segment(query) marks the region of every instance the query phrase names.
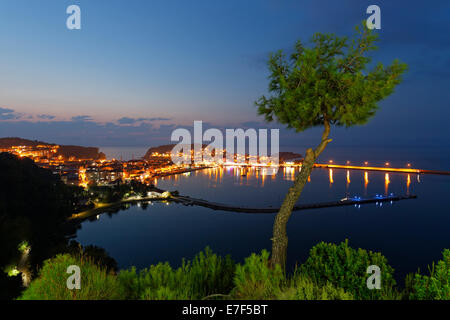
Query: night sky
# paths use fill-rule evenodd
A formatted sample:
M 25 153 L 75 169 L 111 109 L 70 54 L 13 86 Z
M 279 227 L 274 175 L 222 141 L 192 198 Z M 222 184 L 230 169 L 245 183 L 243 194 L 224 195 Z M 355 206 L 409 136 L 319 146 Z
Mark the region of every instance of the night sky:
M 326 0 L 302 1 L 258 0 L 252 1 L 232 0 L 180 1 L 130 0 L 46 0 L 40 1 L 18 0 L 0 0 L 0 137 L 15 136 L 58 143 L 100 146 L 143 146 L 169 143 L 172 130 L 177 126 L 192 127 L 194 120 L 202 120 L 210 126 L 222 128 L 249 127 L 266 127 L 253 104 L 258 97 L 266 93 L 268 83 L 266 62 L 270 52 L 282 49 L 289 51 L 298 39 L 306 41 L 316 32 L 333 32 L 339 35 L 351 35 L 355 26 L 368 17 L 365 9 L 373 3 L 381 7 L 382 22 L 379 49 L 373 56 L 374 60 L 388 63 L 397 57 L 409 65 L 409 70 L 394 94 L 380 104 L 381 108 L 374 119 L 366 126 L 348 129 L 334 129 L 332 135 L 337 145 L 392 145 L 449 146 L 450 92 L 450 1 L 402 1 Z M 314 129 L 301 134 L 283 131 L 281 145 L 309 144 L 317 140 L 318 130 Z M 81 7 L 82 30 L 66 29 L 66 7 L 74 3 Z M 276 124 L 269 127 L 283 127 Z

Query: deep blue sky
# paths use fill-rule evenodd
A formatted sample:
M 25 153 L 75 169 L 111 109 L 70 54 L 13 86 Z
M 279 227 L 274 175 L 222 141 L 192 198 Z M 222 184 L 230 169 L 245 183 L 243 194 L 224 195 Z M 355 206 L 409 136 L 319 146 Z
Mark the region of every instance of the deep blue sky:
M 196 1 L 112 0 L 0 0 L 0 137 L 15 136 L 68 144 L 97 145 L 148 145 L 168 143 L 174 126 L 192 126 L 193 120 L 202 120 L 218 127 L 261 126 L 262 118 L 257 116 L 253 103 L 267 88 L 267 73 L 266 62 L 269 52 L 281 49 L 290 50 L 297 39 L 308 40 L 314 32 L 334 32 L 340 35 L 350 35 L 355 25 L 367 18 L 366 9 L 371 4 L 380 5 L 382 12 L 382 23 L 380 48 L 373 60 L 387 62 L 397 58 L 409 64 L 409 71 L 395 93 L 381 104 L 381 109 L 369 125 L 348 130 L 340 129 L 333 131 L 336 145 L 449 145 L 450 91 L 450 1 L 418 1 L 313 0 L 303 1 L 257 0 L 253 1 L 215 0 Z M 80 5 L 82 12 L 82 30 L 72 32 L 66 28 L 66 8 L 72 4 Z M 313 142 L 318 130 L 312 130 L 300 135 L 282 134 L 282 145 L 308 144 Z

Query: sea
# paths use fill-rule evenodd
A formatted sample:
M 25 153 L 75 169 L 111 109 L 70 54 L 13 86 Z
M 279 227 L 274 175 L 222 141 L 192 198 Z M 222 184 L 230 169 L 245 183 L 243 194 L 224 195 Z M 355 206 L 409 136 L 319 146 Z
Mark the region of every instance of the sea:
M 441 259 L 443 248 L 450 248 L 450 176 L 438 175 L 374 172 L 340 169 L 314 169 L 298 203 L 303 204 L 337 201 L 343 198 L 356 196 L 368 198 L 378 195 L 417 195 L 417 199 L 386 203 L 304 210 L 293 212 L 287 230 L 289 239 L 287 268 L 292 270 L 307 259 L 311 248 L 319 242 L 339 243 L 348 240 L 350 246 L 383 253 L 394 270 L 400 284 L 407 274 L 418 270 L 427 271 L 432 262 Z M 85 246 L 90 244 L 102 247 L 118 262 L 120 269 L 134 267 L 141 269 L 165 260 L 175 267 L 181 264 L 182 259 L 190 259 L 207 246 L 220 255 L 229 255 L 238 262 L 242 262 L 249 254 L 265 249 L 270 251 L 273 222 L 276 214 L 253 214 L 219 211 L 197 206 L 186 206 L 169 202 L 147 202 L 127 206 L 115 213 L 106 213 L 83 222 L 75 239 Z M 252 207 L 279 207 L 299 170 L 292 168 L 280 168 L 276 174 L 268 175 L 259 170 L 226 167 L 202 170 L 160 178 L 156 181 L 157 187 L 184 195 L 230 205 Z M 317 162 L 326 163 L 361 165 L 403 167 L 410 164 L 413 168 L 450 171 L 450 148 L 424 147 L 383 147 L 375 148 L 353 147 L 329 147 Z M 148 148 L 101 147 L 108 158 L 127 159 L 142 157 Z M 303 153 L 302 148 L 290 151 Z

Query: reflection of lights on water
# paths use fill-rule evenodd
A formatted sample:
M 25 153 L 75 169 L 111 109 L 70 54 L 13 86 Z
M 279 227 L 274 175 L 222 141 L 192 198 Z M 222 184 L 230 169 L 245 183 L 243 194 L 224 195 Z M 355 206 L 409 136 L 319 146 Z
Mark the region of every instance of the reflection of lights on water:
M 96 218 L 98 221 L 100 219 L 100 215 L 97 215 Z
M 409 194 L 409 190 L 411 182 L 410 174 L 408 174 L 407 177 L 407 194 Z
M 386 173 L 385 176 L 385 194 L 389 193 L 388 192 L 388 187 L 390 183 L 390 178 L 388 173 Z
M 364 173 L 364 194 L 367 195 L 367 189 L 369 182 L 369 176 L 367 171 L 365 172 Z
M 283 170 L 283 177 L 285 180 L 294 181 L 295 179 L 295 169 L 292 167 L 285 167 Z M 273 177 L 275 176 L 274 174 Z
M 247 184 L 253 181 L 259 180 L 257 183 L 259 187 L 263 187 L 273 179 L 281 178 L 285 181 L 290 180 L 294 181 L 296 174 L 300 171 L 300 167 L 283 166 L 278 169 L 283 170 L 277 175 L 270 166 L 246 167 L 235 165 L 233 167 L 227 166 L 219 167 L 212 169 L 201 170 L 197 172 L 207 178 L 210 176 L 211 180 L 218 182 L 224 174 L 227 178 L 227 171 L 231 171 L 229 177 L 234 177 L 239 178 L 234 182 L 241 184 Z M 363 178 L 365 196 L 367 196 L 369 182 L 375 183 L 377 186 L 377 181 L 384 178 L 384 182 L 386 195 L 391 191 L 392 187 L 390 186 L 391 182 L 396 183 L 398 181 L 391 181 L 390 178 L 391 172 L 385 172 L 383 178 L 383 173 L 374 173 L 371 182 L 369 176 L 370 171 L 360 171 L 364 173 L 358 177 L 359 172 L 352 172 L 353 169 L 347 167 L 345 177 L 347 186 L 346 189 L 346 193 L 350 190 L 349 185 L 359 179 Z M 329 180 L 330 188 L 338 187 L 344 181 L 334 181 L 334 168 L 327 168 L 329 172 L 328 176 Z M 411 188 L 412 176 L 413 172 L 412 173 L 404 175 L 407 179 L 407 187 Z M 308 176 L 306 181 L 311 182 L 311 176 Z M 416 176 L 419 182 L 420 177 L 417 174 Z M 327 172 L 322 171 L 324 175 Z M 378 182 L 383 183 L 382 180 Z M 213 184 L 212 187 L 217 186 Z M 266 176 L 271 175 L 271 177 Z

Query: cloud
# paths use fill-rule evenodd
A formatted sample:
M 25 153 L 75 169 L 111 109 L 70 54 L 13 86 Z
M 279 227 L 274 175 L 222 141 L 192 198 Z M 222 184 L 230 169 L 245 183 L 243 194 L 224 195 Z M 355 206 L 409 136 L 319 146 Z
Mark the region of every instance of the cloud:
M 93 120 L 91 116 L 83 115 L 79 115 L 81 116 L 76 116 L 71 118 L 72 121 L 77 122 L 84 122 L 91 121 Z
M 31 120 L 21 119 L 14 121 L 4 121 L 0 126 L 0 137 L 16 136 L 27 139 L 45 141 L 51 143 L 90 146 L 143 146 L 148 147 L 171 143 L 171 133 L 178 125 L 168 123 L 159 125 L 149 122 L 140 122 L 136 125 L 123 125 L 115 122 L 99 122 L 87 116 L 78 116 L 68 120 L 48 119 L 42 119 L 43 117 L 34 116 Z
M 0 121 L 3 120 L 11 120 L 20 118 L 20 115 L 16 113 L 15 112 L 13 109 L 5 108 L 1 108 L 0 106 Z
M 39 119 L 46 120 L 51 120 L 55 119 L 55 116 L 43 114 L 41 115 L 37 115 L 38 120 Z
M 128 118 L 129 117 L 124 117 L 116 121 L 120 124 L 134 124 L 136 121 L 136 119 Z
M 18 117 L 14 115 L 15 114 L 9 113 L 8 114 L 4 113 L 5 114 L 0 114 L 0 120 L 10 120 L 15 119 Z
M 172 119 L 168 118 L 159 117 L 156 117 L 152 118 L 142 118 L 138 119 L 141 121 L 143 120 L 150 121 L 169 121 Z
M 1 108 L 0 106 L 0 114 L 9 113 L 13 113 L 14 111 L 14 110 L 7 108 Z
M 135 124 L 139 122 L 145 122 L 164 121 L 168 121 L 172 119 L 168 118 L 159 117 L 147 118 L 135 118 L 123 117 L 119 119 L 118 118 L 117 122 L 122 125 L 130 125 Z

